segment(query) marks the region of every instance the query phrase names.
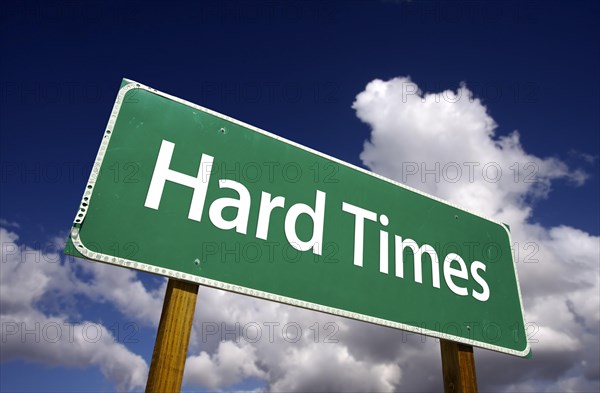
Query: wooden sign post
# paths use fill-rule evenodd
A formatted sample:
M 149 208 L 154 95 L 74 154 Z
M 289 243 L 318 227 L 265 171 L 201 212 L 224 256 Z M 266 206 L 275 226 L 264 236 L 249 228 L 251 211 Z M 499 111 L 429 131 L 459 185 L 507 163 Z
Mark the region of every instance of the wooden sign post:
M 169 279 L 164 301 L 146 387 L 146 393 L 171 392 L 180 392 L 195 308 L 198 289 L 198 284 Z
M 473 346 L 458 343 L 442 339 L 440 343 L 441 351 L 444 389 L 444 393 L 477 393 L 477 386 L 473 350 Z

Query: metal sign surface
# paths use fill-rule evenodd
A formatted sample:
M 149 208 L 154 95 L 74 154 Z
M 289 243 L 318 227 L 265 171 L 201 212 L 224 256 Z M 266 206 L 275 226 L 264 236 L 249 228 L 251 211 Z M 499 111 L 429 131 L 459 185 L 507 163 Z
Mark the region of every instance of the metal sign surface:
M 529 354 L 517 276 L 511 252 L 510 234 L 506 226 L 405 186 L 231 118 L 126 79 L 119 92 L 72 229 L 66 252 L 79 257 L 154 273 L 217 288 L 521 356 Z

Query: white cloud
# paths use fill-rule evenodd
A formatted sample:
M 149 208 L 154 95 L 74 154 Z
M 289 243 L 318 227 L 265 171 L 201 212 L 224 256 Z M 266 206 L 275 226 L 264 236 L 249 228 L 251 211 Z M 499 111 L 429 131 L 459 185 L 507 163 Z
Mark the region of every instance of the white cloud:
M 96 301 L 105 301 L 114 305 L 122 314 L 133 318 L 137 321 L 154 326 L 158 326 L 168 279 L 163 280 L 161 285 L 156 290 L 148 290 L 138 278 L 135 271 L 107 265 L 106 264 L 82 261 L 82 268 L 87 274 L 91 274 L 92 278 L 89 283 L 81 283 L 85 289 L 84 294 Z
M 9 221 L 3 218 L 0 218 L 0 226 L 2 226 L 8 228 L 20 228 L 20 225 L 16 222 Z
M 226 389 L 239 382 L 244 376 L 264 380 L 270 391 L 392 391 L 402 375 L 395 362 L 396 355 L 383 356 L 363 350 L 368 343 L 361 333 L 374 336 L 386 333 L 388 338 L 400 342 L 401 331 L 382 328 L 324 314 L 204 287 L 200 287 L 192 336 L 186 368 L 184 382 L 188 387 L 199 386 L 214 389 Z M 228 367 L 224 360 L 224 354 L 236 354 Z M 352 348 L 362 348 L 356 352 Z M 388 347 L 390 343 L 381 343 Z M 379 329 L 367 331 L 363 329 Z
M 530 338 L 537 341 L 532 344 L 535 359 L 526 361 L 478 350 L 481 361 L 478 365 L 480 385 L 495 390 L 524 390 L 569 389 L 574 386 L 598 389 L 599 327 L 600 323 L 599 276 L 600 238 L 568 226 L 546 228 L 530 222 L 533 212 L 531 200 L 548 197 L 553 180 L 563 179 L 575 185 L 582 185 L 588 177 L 583 171 L 570 169 L 565 163 L 555 158 L 541 158 L 526 152 L 516 131 L 504 136 L 496 136 L 496 124 L 483 104 L 463 85 L 455 91 L 448 90 L 437 94 L 424 94 L 409 78 L 396 78 L 388 81 L 374 80 L 357 97 L 353 106 L 359 118 L 371 127 L 371 138 L 365 145 L 360 158 L 373 171 L 509 224 L 516 247 L 516 258 L 529 328 Z M 504 373 L 497 373 L 499 363 Z
M 313 343 L 297 349 L 293 348 L 287 352 L 281 367 L 284 371 L 282 377 L 274 381 L 271 386 L 271 391 L 279 392 L 283 391 L 316 392 L 329 391 L 366 392 L 370 391 L 383 392 L 393 392 L 395 385 L 401 380 L 401 371 L 397 364 L 392 363 L 384 364 L 373 362 L 360 361 L 353 357 L 344 345 L 322 345 L 318 343 Z
M 251 377 L 265 379 L 266 373 L 257 366 L 256 349 L 250 345 L 242 343 L 235 343 L 231 341 L 224 341 L 219 344 L 217 351 L 211 356 L 203 351 L 197 356 L 188 357 L 184 377 L 185 382 L 210 388 L 225 387 L 230 387 L 240 382 L 245 378 Z
M 562 161 L 554 158 L 540 158 L 524 151 L 517 130 L 506 136 L 495 137 L 496 123 L 487 112 L 486 107 L 463 85 L 455 91 L 448 90 L 440 93 L 423 93 L 409 78 L 396 78 L 388 81 L 374 80 L 357 96 L 353 106 L 359 118 L 371 127 L 371 140 L 365 143 L 360 159 L 373 171 L 478 212 L 512 222 L 526 218 L 530 213 L 526 198 L 547 196 L 552 180 L 563 178 L 577 184 L 582 184 L 586 177 L 583 172 L 570 170 Z
M 2 350 L 0 356 L 2 362 L 19 359 L 55 366 L 59 365 L 73 368 L 98 367 L 108 380 L 113 381 L 119 391 L 129 390 L 145 386 L 148 367 L 143 357 L 133 353 L 115 339 L 108 328 L 92 321 L 72 321 L 80 318 L 68 303 L 76 295 L 90 296 L 91 288 L 75 274 L 76 267 L 85 262 L 68 263 L 56 252 L 33 249 L 18 243 L 18 235 L 0 227 L 1 260 L 0 265 L 0 318 L 2 329 Z M 113 280 L 108 280 L 100 268 L 91 270 L 94 285 L 102 286 L 107 293 Z M 125 274 L 134 290 L 128 295 L 139 295 L 143 299 L 150 295 L 140 294 L 137 288 L 139 282 Z M 140 303 L 131 298 L 134 307 L 139 307 Z M 122 303 L 116 301 L 117 308 Z
M 95 366 L 99 367 L 103 375 L 116 384 L 117 390 L 122 391 L 145 386 L 148 369 L 146 362 L 142 357 L 131 352 L 123 345 L 117 342 L 108 329 L 102 325 L 88 321 L 76 323 L 70 323 L 65 318 L 47 316 L 35 310 L 30 310 L 12 314 L 1 314 L 0 319 L 2 326 L 2 348 L 0 359 L 3 363 L 12 359 L 22 359 L 52 366 L 64 366 L 74 368 L 81 368 Z
M 591 154 L 579 151 L 575 149 L 571 149 L 569 152 L 569 155 L 574 158 L 582 160 L 586 163 L 592 165 L 598 160 L 600 156 L 596 154 L 596 155 Z

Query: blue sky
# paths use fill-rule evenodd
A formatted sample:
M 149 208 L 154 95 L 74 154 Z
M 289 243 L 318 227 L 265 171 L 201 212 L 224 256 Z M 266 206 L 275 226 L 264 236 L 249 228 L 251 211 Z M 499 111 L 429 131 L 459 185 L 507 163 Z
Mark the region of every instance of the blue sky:
M 582 276 L 598 275 L 600 106 L 600 53 L 597 42 L 599 2 L 439 2 L 435 1 L 215 2 L 149 4 L 145 2 L 4 2 L 1 6 L 0 115 L 1 195 L 0 216 L 6 235 L 2 243 L 29 247 L 47 256 L 54 253 L 56 239 L 64 239 L 70 227 L 122 77 L 126 77 L 225 114 L 356 165 L 398 178 L 397 168 L 378 149 L 383 145 L 397 143 L 402 154 L 402 138 L 415 138 L 423 148 L 409 159 L 431 162 L 433 152 L 444 152 L 444 146 L 430 147 L 429 140 L 414 133 L 409 123 L 393 137 L 384 130 L 386 122 L 369 100 L 368 84 L 377 78 L 393 90 L 392 78 L 417 84 L 423 94 L 459 90 L 462 82 L 496 123 L 495 138 L 505 137 L 518 129 L 524 155 L 510 149 L 521 166 L 535 159 L 550 169 L 537 169 L 547 187 L 541 195 L 530 189 L 509 189 L 502 203 L 528 213 L 527 217 L 514 213 L 524 240 L 537 241 L 548 262 L 543 271 L 563 272 L 567 259 Z M 598 349 L 598 321 L 593 311 L 581 326 L 590 337 L 578 341 L 572 337 L 578 330 L 564 321 L 548 319 L 540 290 L 525 295 L 525 313 L 530 308 L 550 347 L 540 347 L 541 360 L 531 362 L 511 380 L 480 382 L 492 390 L 559 389 L 581 390 L 598 387 L 598 358 L 582 349 L 559 361 L 550 342 L 564 332 L 577 348 Z M 157 318 L 100 292 L 96 298 L 82 290 L 53 288 L 27 304 L 31 319 L 57 317 L 78 324 L 88 321 L 111 328 L 120 349 L 149 363 Z M 109 391 L 119 388 L 117 377 L 100 362 L 70 361 L 56 362 L 30 341 L 17 346 L 2 346 L 1 391 Z M 187 389 L 290 389 L 292 374 L 279 378 L 267 362 L 254 370 L 238 371 L 239 377 L 214 381 L 187 379 Z M 118 282 L 108 272 L 80 267 L 84 262 L 65 259 L 42 271 L 53 280 L 71 274 L 66 281 L 76 286 Z M 411 382 L 400 358 L 369 355 L 379 343 L 366 343 L 364 351 L 351 352 L 354 360 L 368 368 L 400 363 L 402 377 L 389 377 L 387 386 L 370 385 L 366 388 L 426 390 L 430 385 Z M 160 304 L 163 279 L 131 271 L 125 282 L 140 284 L 150 304 Z M 218 367 L 218 343 L 207 349 L 192 345 L 190 356 L 211 358 L 216 371 L 231 376 Z M 567 285 L 557 284 L 556 299 L 570 305 L 583 297 Z M 409 181 L 410 185 L 452 200 L 455 196 L 448 187 Z M 556 281 L 534 281 L 541 269 L 519 272 L 534 289 Z M 582 250 L 580 255 L 560 254 L 566 238 Z M 326 317 L 288 311 L 309 325 Z M 261 347 L 244 348 L 245 355 L 269 358 Z M 251 301 L 230 294 L 226 301 L 234 308 Z M 368 331 L 391 340 L 394 333 L 369 327 Z M 592 305 L 598 305 L 597 281 L 591 284 Z M 14 270 L 5 270 L 7 294 Z M 270 310 L 268 303 L 254 300 L 250 304 Z M 510 175 L 510 158 L 506 158 L 505 174 Z M 481 362 L 498 360 L 483 353 Z M 481 375 L 487 376 L 489 366 L 481 365 Z M 268 347 L 269 354 L 286 349 Z M 122 337 L 133 332 L 134 341 Z M 362 91 L 366 101 L 356 101 Z M 587 366 L 574 366 L 585 359 Z M 455 136 L 460 130 L 446 129 Z M 492 193 L 507 190 L 491 188 Z

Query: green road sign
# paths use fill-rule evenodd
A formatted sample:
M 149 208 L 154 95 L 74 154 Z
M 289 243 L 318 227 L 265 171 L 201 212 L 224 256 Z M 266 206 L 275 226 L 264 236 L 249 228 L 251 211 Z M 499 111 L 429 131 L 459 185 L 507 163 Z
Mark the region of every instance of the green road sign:
M 217 288 L 521 356 L 529 354 L 518 282 L 512 255 L 510 235 L 506 226 L 382 177 L 241 122 L 126 79 L 119 92 L 70 235 L 67 254 L 193 282 Z

